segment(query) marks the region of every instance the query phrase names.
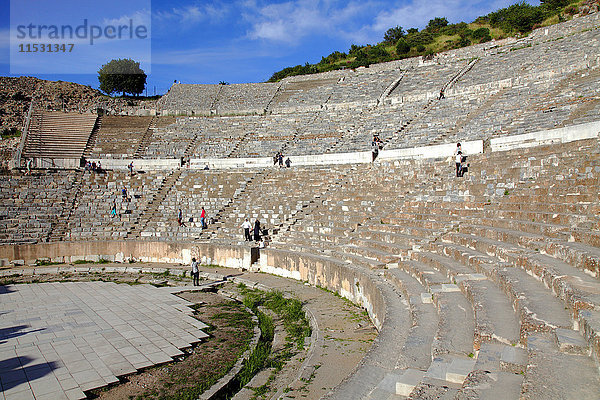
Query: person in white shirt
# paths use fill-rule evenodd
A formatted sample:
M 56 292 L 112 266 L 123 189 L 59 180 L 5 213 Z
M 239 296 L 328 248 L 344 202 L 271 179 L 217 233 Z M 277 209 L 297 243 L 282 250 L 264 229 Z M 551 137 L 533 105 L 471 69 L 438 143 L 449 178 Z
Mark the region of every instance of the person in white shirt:
M 244 230 L 244 235 L 245 241 L 250 241 L 252 240 L 250 232 L 250 230 L 252 226 L 248 220 L 247 217 L 241 226 Z
M 461 145 L 461 143 L 457 143 L 457 146 L 453 154 L 455 158 L 456 168 L 456 176 L 461 178 L 462 174 L 462 166 L 461 168 L 462 162 L 462 157 L 466 155 L 462 150 Z
M 193 286 L 199 286 L 199 272 L 198 263 L 195 258 L 192 258 L 192 260 L 191 264 L 193 281 Z

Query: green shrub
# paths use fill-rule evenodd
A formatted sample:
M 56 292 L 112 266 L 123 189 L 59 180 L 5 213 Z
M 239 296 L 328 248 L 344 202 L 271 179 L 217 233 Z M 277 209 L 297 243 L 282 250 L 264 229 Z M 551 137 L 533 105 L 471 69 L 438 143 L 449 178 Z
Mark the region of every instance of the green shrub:
M 566 7 L 564 11 L 566 15 L 574 15 L 578 13 L 579 12 L 578 7 L 574 5 L 569 5 L 571 6 Z
M 407 54 L 410 50 L 411 46 L 403 39 L 401 39 L 397 41 L 396 46 L 396 53 L 400 55 L 405 54 Z
M 530 32 L 533 29 L 534 25 L 542 22 L 544 18 L 543 12 L 540 7 L 532 6 L 524 2 L 521 2 L 494 12 L 490 13 L 487 17 L 491 26 L 496 28 L 500 28 L 506 32 L 512 32 L 516 31 L 522 33 Z
M 424 31 L 413 33 L 406 36 L 406 41 L 410 47 L 415 47 L 419 45 L 426 45 L 434 42 L 435 38 L 431 33 Z
M 483 38 L 487 36 L 490 36 L 490 32 L 488 28 L 482 27 L 473 31 L 471 36 L 473 37 L 471 38 L 478 40 Z

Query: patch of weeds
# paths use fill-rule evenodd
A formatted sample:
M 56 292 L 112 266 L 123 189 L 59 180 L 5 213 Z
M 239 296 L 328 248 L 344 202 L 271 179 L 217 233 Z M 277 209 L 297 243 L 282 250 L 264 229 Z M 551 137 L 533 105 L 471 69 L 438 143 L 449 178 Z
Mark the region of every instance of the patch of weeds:
M 13 274 L 5 276 L 1 279 L 0 280 L 0 286 L 16 284 L 19 283 L 19 280 L 15 278 L 17 278 L 21 277 L 21 274 L 15 273 L 17 274 Z
M 60 265 L 65 263 L 63 262 L 54 262 L 47 260 L 36 260 L 35 263 L 36 266 L 43 266 Z
M 474 358 L 474 354 L 473 353 L 469 353 L 468 356 L 468 357 L 473 358 Z
M 505 189 L 504 194 L 504 196 L 508 196 L 509 194 L 509 193 L 508 189 Z
M 268 393 L 270 389 L 267 383 L 255 388 L 251 388 L 254 393 L 253 399 L 257 399 L 259 396 L 263 396 L 267 393 Z
M 76 265 L 85 264 L 105 264 L 110 263 L 110 261 L 103 258 L 101 258 L 97 261 L 79 260 L 74 261 L 72 264 Z

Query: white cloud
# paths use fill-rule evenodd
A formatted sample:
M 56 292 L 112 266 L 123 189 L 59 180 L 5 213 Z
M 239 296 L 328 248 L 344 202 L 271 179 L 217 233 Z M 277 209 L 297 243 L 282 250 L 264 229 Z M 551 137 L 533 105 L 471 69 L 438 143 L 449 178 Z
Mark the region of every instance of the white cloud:
M 276 4 L 260 5 L 252 0 L 243 3 L 243 18 L 252 25 L 247 33 L 248 38 L 255 40 L 266 40 L 294 44 L 298 42 L 304 37 L 315 34 L 330 36 L 346 37 L 353 28 L 353 21 L 372 11 L 371 1 L 359 2 L 355 1 L 347 2 L 332 0 L 304 0 L 290 1 Z
M 143 9 L 144 10 L 139 10 L 134 13 L 130 15 L 123 15 L 118 18 L 108 19 L 104 19 L 103 22 L 104 26 L 113 25 L 111 26 L 128 25 L 132 21 L 134 26 L 138 26 L 143 25 L 149 27 L 151 23 L 150 12 L 149 10 Z
M 153 13 L 154 20 L 160 23 L 169 23 L 167 24 L 177 23 L 179 27 L 190 27 L 202 22 L 211 22 L 220 21 L 226 16 L 229 11 L 229 6 L 225 4 L 220 3 L 216 4 L 210 4 L 188 5 L 183 7 L 175 8 L 165 11 L 157 11 Z

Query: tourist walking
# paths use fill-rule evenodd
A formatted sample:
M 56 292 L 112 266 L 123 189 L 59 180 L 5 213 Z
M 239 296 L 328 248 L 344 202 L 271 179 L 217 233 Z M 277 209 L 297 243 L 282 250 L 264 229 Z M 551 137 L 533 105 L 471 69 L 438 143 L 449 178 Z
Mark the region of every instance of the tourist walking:
M 291 167 L 291 161 L 289 157 L 288 157 L 285 162 L 286 167 L 289 168 Z
M 438 100 L 445 99 L 445 90 L 446 89 L 442 88 L 441 87 L 439 96 Z
M 134 175 L 133 174 L 133 170 L 134 166 L 133 167 L 133 162 L 132 162 L 128 165 L 129 173 L 130 171 L 130 176 Z
M 261 238 L 261 227 L 259 219 L 257 218 L 254 224 L 254 240 L 257 242 L 259 242 Z
M 198 263 L 196 260 L 196 258 L 192 258 L 192 260 L 191 264 L 193 281 L 193 286 L 199 286 L 199 270 Z
M 250 230 L 252 227 L 252 226 L 247 217 L 241 226 L 244 230 L 244 235 L 245 241 L 251 241 L 252 239 L 250 232 Z
M 117 210 L 116 201 L 113 201 L 113 204 L 111 210 L 111 217 L 116 217 L 117 215 Z

